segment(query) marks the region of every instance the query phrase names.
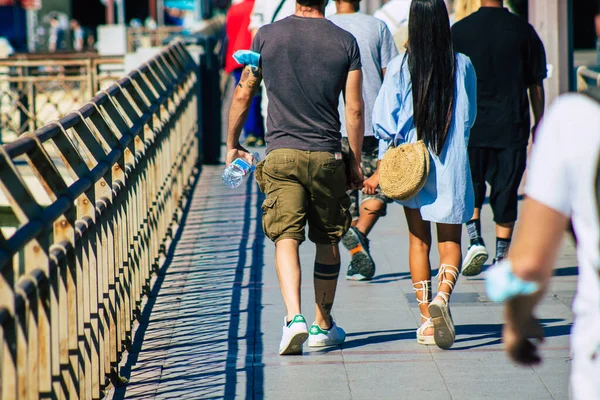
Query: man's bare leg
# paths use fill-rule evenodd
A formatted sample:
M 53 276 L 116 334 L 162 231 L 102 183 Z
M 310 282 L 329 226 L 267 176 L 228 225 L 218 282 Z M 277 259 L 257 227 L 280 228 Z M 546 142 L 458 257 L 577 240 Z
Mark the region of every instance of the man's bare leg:
M 331 326 L 331 310 L 333 305 L 337 286 L 340 264 L 340 254 L 338 244 L 330 244 L 326 245 L 317 243 L 316 248 L 315 266 L 319 263 L 324 269 L 323 273 L 319 273 L 315 272 L 314 281 L 316 310 L 315 323 L 323 329 L 329 329 Z M 322 277 L 322 279 L 317 278 Z
M 360 211 L 359 218 L 356 224 L 356 227 L 366 238 L 380 217 L 380 214 L 386 204 L 379 200 L 374 199 L 372 200 L 368 200 L 362 203 L 360 207 Z
M 516 222 L 510 222 L 508 223 L 497 223 L 496 226 L 496 235 L 498 238 L 511 239 L 513 234 L 515 223 Z
M 499 261 L 507 256 L 509 247 L 511 242 L 515 224 L 515 222 L 510 222 L 506 223 L 496 223 L 496 252 L 495 261 Z
M 301 314 L 301 297 L 300 293 L 301 279 L 301 269 L 299 257 L 299 249 L 300 241 L 293 239 L 282 239 L 276 243 L 276 269 L 281 292 L 285 305 L 287 322 L 291 321 L 296 314 Z

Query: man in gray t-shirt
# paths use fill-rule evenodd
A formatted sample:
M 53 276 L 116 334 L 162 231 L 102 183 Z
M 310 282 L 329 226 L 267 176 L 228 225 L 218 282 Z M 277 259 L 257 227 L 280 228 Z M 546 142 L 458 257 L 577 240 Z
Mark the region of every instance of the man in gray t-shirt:
M 358 44 L 352 35 L 323 18 L 310 18 L 293 15 L 282 20 L 262 27 L 256 34 L 251 49 L 261 55 L 262 65 L 262 73 L 269 99 L 266 136 L 267 152 L 281 148 L 289 148 L 305 150 L 337 152 L 341 151 L 340 136 L 340 116 L 338 110 L 338 98 L 346 84 L 348 73 L 362 68 Z
M 375 100 L 382 84 L 387 64 L 398 54 L 392 35 L 383 21 L 359 12 L 359 0 L 336 0 L 337 14 L 329 18 L 331 21 L 354 36 L 357 40 L 361 55 L 363 78 L 363 96 L 365 104 L 365 137 L 363 143 L 361 162 L 363 172 L 367 178 L 374 174 L 377 168 L 378 156 L 378 141 L 374 136 L 371 120 Z M 352 255 L 346 278 L 350 280 L 369 280 L 375 275 L 375 265 L 369 251 L 369 243 L 367 236 L 377 221 L 379 217 L 386 215 L 386 207 L 389 200 L 381 193 L 363 196 L 359 207 L 359 193 L 356 189 L 348 193 L 352 201 L 350 211 L 353 218 L 353 226 L 345 235 L 342 242 Z M 343 152 L 348 148 L 347 138 L 343 138 Z M 340 98 L 339 110 L 344 110 L 344 99 Z M 345 122 L 342 117 L 342 135 L 345 136 Z
M 256 34 L 251 50 L 260 55 L 260 64 L 245 67 L 230 108 L 227 148 L 227 165 L 240 156 L 251 161 L 251 156 L 239 143 L 239 135 L 254 93 L 263 77 L 269 98 L 266 136 L 267 157 L 256 166 L 255 176 L 260 188 L 267 195 L 262 207 L 263 230 L 275 244 L 276 267 L 286 311 L 279 350 L 280 355 L 299 354 L 307 337 L 310 347 L 330 346 L 344 343 L 346 333 L 330 318 L 340 269 L 339 242 L 350 226 L 349 201 L 346 188 L 360 188 L 364 179 L 360 167 L 361 151 L 364 132 L 361 61 L 358 45 L 354 37 L 324 18 L 323 11 L 327 0 L 297 0 L 295 15 L 262 27 Z M 305 239 L 305 227 L 308 223 L 308 237 L 316 246 L 314 277 L 316 312 L 314 323 L 309 329 L 301 312 L 299 247 Z M 343 91 L 346 105 L 345 112 L 350 157 L 344 162 L 341 152 L 340 116 L 338 110 L 339 96 Z

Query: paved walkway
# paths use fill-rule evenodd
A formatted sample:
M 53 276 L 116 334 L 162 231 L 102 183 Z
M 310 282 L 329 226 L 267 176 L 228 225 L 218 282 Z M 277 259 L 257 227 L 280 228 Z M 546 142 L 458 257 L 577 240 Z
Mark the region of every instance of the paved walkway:
M 573 297 L 577 270 L 573 249 L 568 243 L 563 250 L 552 286 L 539 311 L 547 336 L 543 351 L 544 363 L 539 367 L 516 367 L 505 358 L 500 343 L 502 309 L 485 298 L 482 278 L 465 279 L 461 276 L 451 303 L 457 331 L 457 341 L 450 351 L 417 345 L 415 335 L 419 316 L 411 285 L 407 262 L 407 232 L 401 208 L 393 205 L 372 233 L 372 249 L 377 266 L 376 278 L 367 284 L 340 280 L 334 311 L 335 320 L 348 332 L 347 342 L 341 347 L 318 351 L 306 347 L 304 356 L 280 357 L 277 352 L 284 312 L 273 263 L 274 246 L 263 235 L 259 219 L 262 196 L 252 181 L 235 190 L 226 189 L 220 182 L 221 167 L 206 167 L 196 188 L 172 252 L 162 274 L 156 278 L 153 295 L 147 300 L 142 320 L 136 332 L 133 352 L 124 358 L 122 373 L 131 380 L 128 385 L 110 394 L 108 398 L 251 399 L 436 399 L 567 399 L 569 366 L 568 339 L 572 318 L 569 308 Z M 304 266 L 302 288 L 304 311 L 309 323 L 314 314 L 312 302 L 312 268 L 314 248 L 308 241 L 301 247 L 301 260 Z M 489 209 L 484 209 L 484 237 L 493 248 L 494 234 Z M 347 264 L 348 256 L 344 253 L 343 263 Z

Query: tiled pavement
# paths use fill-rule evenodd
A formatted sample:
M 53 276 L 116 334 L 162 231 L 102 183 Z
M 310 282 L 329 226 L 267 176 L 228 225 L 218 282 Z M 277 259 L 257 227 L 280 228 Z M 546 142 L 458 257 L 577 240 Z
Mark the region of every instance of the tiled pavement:
M 538 367 L 516 367 L 505 358 L 500 343 L 502 308 L 486 300 L 481 277 L 470 279 L 460 278 L 451 303 L 457 331 L 456 345 L 449 351 L 417 345 L 415 335 L 419 315 L 411 286 L 407 263 L 407 232 L 401 207 L 393 205 L 373 231 L 371 248 L 377 265 L 377 276 L 369 283 L 340 281 L 333 316 L 349 334 L 344 346 L 320 351 L 305 349 L 304 356 L 280 357 L 277 352 L 284 312 L 273 264 L 274 247 L 263 235 L 259 220 L 262 197 L 252 181 L 235 190 L 226 189 L 220 182 L 221 167 L 206 167 L 196 188 L 180 232 L 163 274 L 156 278 L 153 296 L 147 300 L 143 319 L 136 332 L 134 350 L 122 362 L 122 373 L 131 380 L 128 385 L 109 394 L 108 398 L 251 399 L 436 399 L 567 399 L 569 366 L 568 337 L 572 320 L 570 306 L 574 293 L 577 271 L 573 248 L 568 242 L 564 245 L 551 289 L 539 310 L 547 336 L 543 351 L 544 363 Z M 304 266 L 302 291 L 304 312 L 309 321 L 313 317 L 312 268 L 314 248 L 308 241 L 301 248 L 301 260 Z M 489 208 L 484 209 L 484 236 L 493 251 L 494 233 Z M 344 253 L 343 264 L 348 263 L 348 255 Z M 437 263 L 435 250 L 431 262 Z

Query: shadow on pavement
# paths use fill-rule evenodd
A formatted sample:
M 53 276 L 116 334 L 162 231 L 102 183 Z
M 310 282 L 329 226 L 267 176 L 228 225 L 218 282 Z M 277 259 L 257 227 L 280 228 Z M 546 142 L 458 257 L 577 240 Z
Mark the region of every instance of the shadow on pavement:
M 178 229 L 167 252 L 165 262 L 157 273 L 156 281 L 147 296 L 147 301 L 138 320 L 139 325 L 136 331 L 125 365 L 120 369 L 119 373 L 123 378 L 131 379 L 132 368 L 137 364 L 139 355 L 141 351 L 145 335 L 149 325 L 150 316 L 157 300 L 157 296 L 165 280 L 166 271 L 173 262 L 176 247 L 182 237 L 183 229 Z M 189 215 L 192 202 L 191 198 L 187 203 L 180 219 L 180 226 L 184 226 Z M 127 385 L 116 389 L 112 399 L 118 400 L 126 398 Z M 199 180 L 199 176 L 194 182 L 190 190 L 191 194 L 196 190 Z M 133 396 L 127 396 L 128 399 Z
M 403 280 L 410 280 L 411 278 L 410 272 L 400 272 L 398 273 L 392 273 L 377 275 L 373 277 L 370 281 L 367 281 L 368 284 L 380 284 L 393 282 Z M 439 269 L 432 269 L 431 274 L 432 278 L 435 278 L 437 276 Z
M 265 237 L 260 222 L 252 224 L 254 217 L 260 218 L 263 195 L 259 191 L 256 196 L 252 196 L 253 180 L 248 180 L 244 199 L 226 213 L 231 218 L 239 218 L 237 229 L 229 229 L 219 220 L 202 220 L 197 217 L 205 215 L 206 206 L 196 206 L 190 211 L 192 200 L 187 204 L 180 222 L 183 229 L 178 230 L 168 251 L 165 262 L 158 274 L 141 315 L 130 352 L 119 374 L 131 380 L 129 384 L 115 390 L 112 399 L 167 397 L 171 398 L 191 396 L 195 398 L 255 398 L 263 389 L 263 368 L 260 361 L 262 350 L 261 316 L 262 308 L 262 278 Z M 203 227 L 204 233 L 183 235 L 190 222 Z M 210 238 L 222 237 L 218 243 L 210 244 Z M 200 190 L 195 182 L 193 190 Z M 200 262 L 203 268 L 195 267 Z
M 454 346 L 449 350 L 453 351 L 466 350 L 486 347 L 501 344 L 502 324 L 470 324 L 468 325 L 455 325 L 457 338 Z M 392 342 L 402 340 L 416 341 L 416 328 L 414 329 L 407 329 L 380 331 L 369 331 L 348 333 L 346 341 L 341 347 L 342 350 L 346 350 L 376 344 Z M 546 325 L 559 323 L 565 321 L 562 319 L 541 319 L 540 322 L 544 328 L 544 333 L 546 338 L 562 336 L 568 336 L 571 330 L 572 324 L 568 324 L 548 326 Z M 340 350 L 339 346 L 332 347 L 310 352 L 317 354 L 325 354 Z M 469 345 L 469 343 L 483 341 L 487 342 L 473 344 Z
M 244 369 L 239 369 L 235 362 L 239 356 L 239 340 L 236 340 L 240 321 L 242 285 L 235 285 L 232 296 L 229 331 L 229 346 L 227 358 L 225 391 L 224 398 L 228 399 L 236 397 L 237 384 L 237 374 L 242 370 L 246 373 L 246 398 L 253 398 L 257 392 L 262 392 L 264 375 L 260 361 L 263 347 L 262 342 L 261 322 L 262 302 L 262 275 L 264 263 L 264 246 L 265 236 L 259 219 L 262 214 L 261 205 L 265 196 L 257 190 L 256 209 L 256 216 L 257 220 L 253 234 L 254 238 L 251 249 L 251 268 L 249 281 L 254 287 L 248 293 L 247 319 L 245 338 L 247 345 L 247 353 Z M 234 282 L 242 282 L 247 260 L 248 237 L 250 237 L 252 196 L 247 195 L 244 206 L 244 216 L 242 235 L 242 239 L 239 244 L 239 257 L 236 269 Z M 247 179 L 247 193 L 251 193 L 254 183 L 254 179 Z
M 410 279 L 410 272 L 400 272 L 398 273 L 390 273 L 386 274 L 376 275 L 367 283 L 371 284 L 380 284 L 393 282 L 397 281 Z
M 460 337 L 456 339 L 455 344 L 450 350 L 454 351 L 461 350 L 466 350 L 485 347 L 500 344 L 502 335 L 502 324 L 471 324 L 469 325 L 455 325 L 456 333 L 457 337 L 466 335 L 469 337 Z M 549 324 L 554 324 L 565 321 L 562 319 L 541 319 L 540 322 L 544 329 L 544 334 L 546 338 L 564 336 L 569 336 L 572 325 L 571 323 L 560 325 L 546 326 Z M 491 341 L 469 345 L 468 343 L 476 341 L 489 340 Z M 467 344 L 466 346 L 456 346 L 459 344 Z

